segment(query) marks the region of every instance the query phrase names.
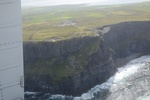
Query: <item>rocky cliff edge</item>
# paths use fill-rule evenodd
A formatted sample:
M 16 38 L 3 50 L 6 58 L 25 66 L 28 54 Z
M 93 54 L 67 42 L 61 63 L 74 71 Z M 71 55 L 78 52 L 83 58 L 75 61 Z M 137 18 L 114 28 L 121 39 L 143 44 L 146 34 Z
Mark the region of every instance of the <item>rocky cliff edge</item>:
M 150 53 L 150 21 L 141 21 L 139 22 L 125 22 L 117 24 L 104 26 L 105 27 L 98 28 L 99 33 L 94 36 L 89 36 L 74 38 L 66 40 L 55 42 L 45 41 L 41 42 L 29 41 L 24 42 L 24 51 L 25 73 L 25 91 L 46 92 L 56 94 L 75 95 L 79 95 L 86 91 L 92 87 L 105 81 L 116 72 L 117 66 L 121 58 L 123 61 L 127 58 L 132 55 L 141 55 Z

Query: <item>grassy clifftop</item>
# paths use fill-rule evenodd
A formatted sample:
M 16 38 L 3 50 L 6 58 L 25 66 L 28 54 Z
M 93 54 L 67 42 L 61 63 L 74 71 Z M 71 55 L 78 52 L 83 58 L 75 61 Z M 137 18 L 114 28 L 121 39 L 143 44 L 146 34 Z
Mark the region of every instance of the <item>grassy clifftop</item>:
M 39 41 L 53 41 L 65 39 L 75 37 L 86 36 L 90 35 L 90 36 L 95 34 L 96 32 L 92 29 L 109 24 L 112 24 L 127 21 L 139 21 L 150 20 L 150 2 L 145 2 L 143 3 L 132 4 L 122 5 L 100 6 L 96 6 L 76 5 L 65 5 L 59 6 L 41 7 L 23 8 L 23 31 L 24 41 L 30 41 L 28 40 Z

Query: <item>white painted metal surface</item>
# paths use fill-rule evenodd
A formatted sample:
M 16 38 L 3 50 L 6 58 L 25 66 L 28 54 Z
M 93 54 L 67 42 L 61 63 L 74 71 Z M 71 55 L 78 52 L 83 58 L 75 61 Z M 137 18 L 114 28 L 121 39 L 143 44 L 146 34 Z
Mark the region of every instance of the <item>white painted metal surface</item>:
M 0 100 L 23 100 L 24 98 L 23 76 L 23 62 L 22 35 L 22 31 L 21 12 L 21 0 L 0 0 Z

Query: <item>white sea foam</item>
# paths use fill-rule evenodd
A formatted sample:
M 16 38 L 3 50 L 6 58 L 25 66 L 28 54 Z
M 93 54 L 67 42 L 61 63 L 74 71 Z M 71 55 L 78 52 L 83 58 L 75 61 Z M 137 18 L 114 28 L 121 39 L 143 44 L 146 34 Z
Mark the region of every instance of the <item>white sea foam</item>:
M 138 100 L 150 100 L 150 96 L 142 96 L 137 99 Z
M 26 91 L 25 94 L 30 95 L 35 95 L 37 93 L 35 92 L 30 92 Z
M 139 58 L 133 60 L 128 63 L 122 67 L 120 68 L 118 68 L 118 70 L 116 74 L 108 79 L 107 82 L 102 83 L 104 84 L 98 85 L 94 87 L 86 93 L 84 93 L 80 96 L 82 97 L 77 97 L 76 96 L 74 100 L 79 100 L 79 99 L 80 98 L 80 100 L 90 100 L 90 99 L 94 98 L 94 93 L 96 93 L 101 90 L 103 89 L 107 89 L 111 88 L 111 86 L 116 84 L 117 83 L 125 81 L 126 78 L 132 75 L 138 71 L 138 69 L 140 69 L 143 65 L 144 67 L 146 63 L 150 63 L 150 55 L 148 56 L 143 56 Z M 146 100 L 148 99 L 138 99 L 141 100 Z M 148 100 L 149 100 L 150 100 L 149 98 Z

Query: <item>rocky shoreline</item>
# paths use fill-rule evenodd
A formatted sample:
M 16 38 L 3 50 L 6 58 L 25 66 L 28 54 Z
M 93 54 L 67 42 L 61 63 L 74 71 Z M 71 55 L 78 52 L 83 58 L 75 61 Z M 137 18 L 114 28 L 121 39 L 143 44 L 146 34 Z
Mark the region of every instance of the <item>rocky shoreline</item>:
M 150 53 L 150 21 L 137 21 L 135 22 L 125 22 L 112 25 L 108 25 L 100 28 L 98 28 L 99 32 L 99 35 L 82 37 L 62 41 L 54 42 L 28 42 L 24 42 L 24 51 L 25 73 L 25 90 L 35 92 L 43 92 L 53 94 L 58 94 L 71 95 L 75 96 L 80 95 L 88 90 L 92 87 L 98 84 L 105 82 L 109 78 L 114 75 L 116 71 L 118 66 L 124 64 L 124 63 L 141 55 L 148 54 Z

